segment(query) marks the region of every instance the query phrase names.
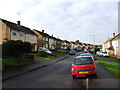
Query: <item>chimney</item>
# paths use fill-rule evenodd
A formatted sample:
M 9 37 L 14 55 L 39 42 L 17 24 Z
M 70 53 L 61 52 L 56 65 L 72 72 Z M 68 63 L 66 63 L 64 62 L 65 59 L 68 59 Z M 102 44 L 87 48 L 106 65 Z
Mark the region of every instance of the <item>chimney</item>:
M 17 24 L 20 25 L 20 21 L 17 21 Z
M 44 33 L 44 30 L 42 30 L 42 33 Z
M 115 37 L 115 33 L 113 33 L 113 37 Z

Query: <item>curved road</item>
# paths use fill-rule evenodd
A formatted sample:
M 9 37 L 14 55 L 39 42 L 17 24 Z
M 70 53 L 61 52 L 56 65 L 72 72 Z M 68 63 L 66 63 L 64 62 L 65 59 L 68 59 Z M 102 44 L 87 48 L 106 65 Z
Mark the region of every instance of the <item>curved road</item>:
M 5 81 L 3 83 L 3 88 L 118 88 L 118 83 L 116 79 L 114 79 L 114 78 L 110 73 L 103 69 L 104 68 L 97 63 L 97 73 L 98 77 L 97 79 L 93 78 L 83 78 L 73 79 L 71 75 L 71 67 L 72 59 L 80 53 L 77 53 L 77 55 L 69 56 L 68 58 L 54 64 L 44 67 L 28 73 L 22 75 Z

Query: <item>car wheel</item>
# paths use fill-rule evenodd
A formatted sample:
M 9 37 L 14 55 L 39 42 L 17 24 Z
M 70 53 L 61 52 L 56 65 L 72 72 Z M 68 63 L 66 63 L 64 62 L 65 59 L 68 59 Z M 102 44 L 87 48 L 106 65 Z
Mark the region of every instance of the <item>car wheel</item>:
M 72 76 L 75 80 L 76 76 L 76 75 L 72 75 Z
M 97 78 L 97 74 L 94 74 L 93 77 L 96 78 Z

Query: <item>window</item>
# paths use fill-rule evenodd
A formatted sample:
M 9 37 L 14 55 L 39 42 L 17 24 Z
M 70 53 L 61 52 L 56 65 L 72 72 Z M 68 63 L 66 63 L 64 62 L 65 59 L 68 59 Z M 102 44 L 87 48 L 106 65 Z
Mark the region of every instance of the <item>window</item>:
M 48 38 L 46 38 L 46 41 L 48 41 Z
M 21 33 L 19 34 L 22 39 L 24 37 L 24 33 L 23 32 L 19 32 Z
M 37 36 L 34 36 L 34 40 L 37 40 Z
M 12 36 L 16 36 L 17 32 L 14 30 L 12 30 Z
M 32 35 L 29 34 L 28 37 L 28 39 L 32 39 Z
M 83 65 L 88 64 L 92 64 L 92 62 L 93 62 L 91 57 L 87 58 L 76 58 L 74 62 L 76 66 L 77 65 Z

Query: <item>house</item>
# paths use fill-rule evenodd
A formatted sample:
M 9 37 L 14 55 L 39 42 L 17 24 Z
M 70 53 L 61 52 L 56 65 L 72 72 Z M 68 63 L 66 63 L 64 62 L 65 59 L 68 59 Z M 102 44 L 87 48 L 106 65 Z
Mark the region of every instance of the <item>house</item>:
M 119 52 L 120 46 L 119 47 L 120 43 L 119 45 L 120 41 L 120 34 L 116 35 L 114 34 L 116 33 L 113 33 L 113 37 L 109 38 L 108 39 L 105 43 L 104 41 L 104 45 L 103 43 L 102 48 L 103 52 L 107 52 L 110 56 L 118 56 L 116 57 L 120 58 L 120 50 Z
M 62 40 L 58 38 L 56 38 L 56 49 L 59 50 L 63 49 L 64 44 Z
M 49 37 L 49 49 L 52 50 L 56 50 L 56 44 L 57 42 L 55 37 L 52 36 L 54 35 L 50 36 Z
M 71 47 L 69 48 L 74 49 L 74 43 L 71 41 L 70 40 Z
M 78 49 L 78 43 L 71 41 L 70 40 L 71 46 L 71 48 L 76 49 Z
M 78 48 L 83 49 L 83 45 L 80 41 L 78 44 L 79 44 Z
M 33 29 L 33 31 L 37 36 L 38 34 L 38 48 L 41 47 L 43 47 L 49 49 L 49 40 L 50 36 L 46 33 L 45 34 L 44 30 L 40 31 Z
M 70 48 L 71 47 L 71 43 L 70 42 L 66 40 L 62 40 L 64 43 L 63 48 L 64 46 L 64 49 Z
M 17 24 L 3 19 L 0 19 L 0 43 L 1 45 L 4 41 L 11 40 L 20 40 L 24 42 L 30 42 L 33 46 L 33 51 L 36 51 L 37 49 L 37 35 L 33 32 L 32 31 L 32 30 L 27 27 L 23 26 L 22 26 L 20 21 L 17 21 Z
M 83 43 L 84 49 L 88 50 L 86 49 L 88 49 L 88 45 L 85 43 Z

